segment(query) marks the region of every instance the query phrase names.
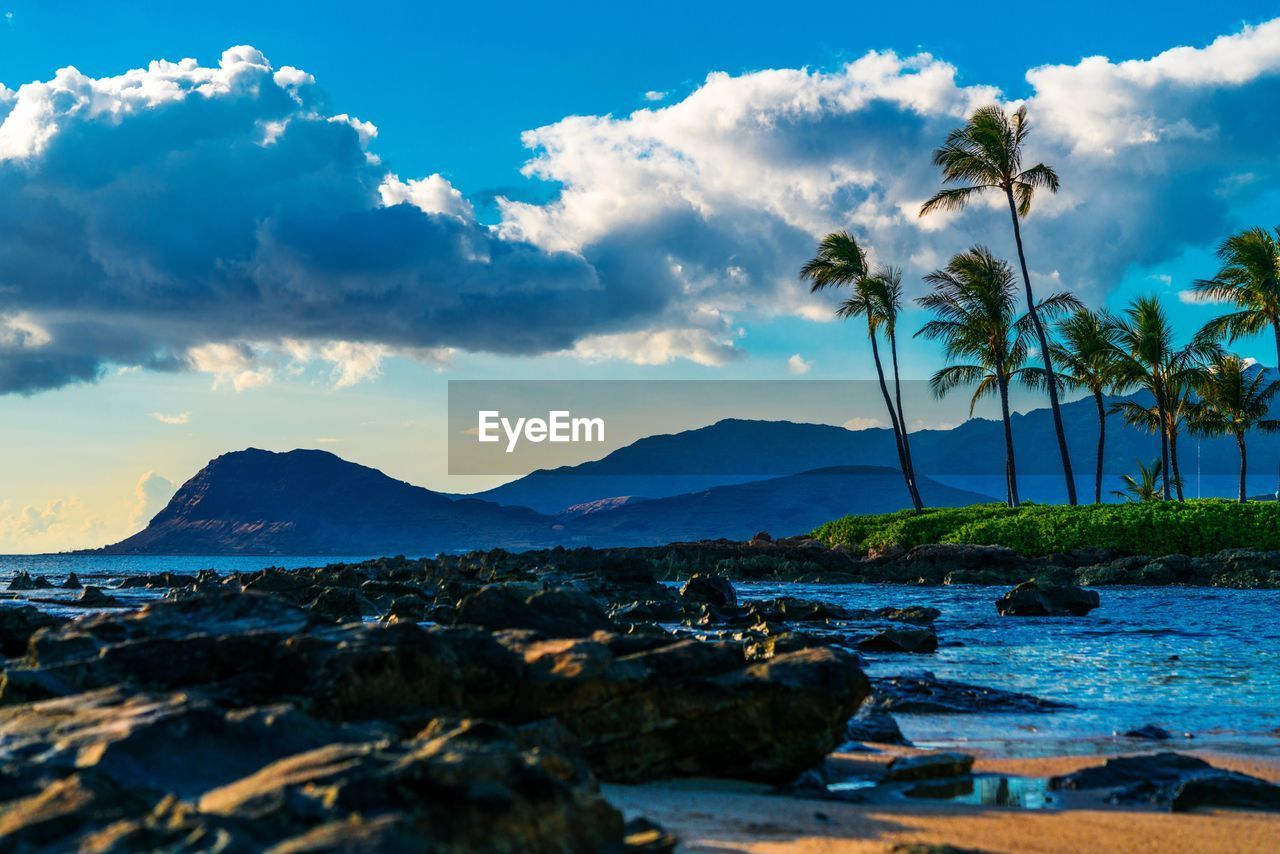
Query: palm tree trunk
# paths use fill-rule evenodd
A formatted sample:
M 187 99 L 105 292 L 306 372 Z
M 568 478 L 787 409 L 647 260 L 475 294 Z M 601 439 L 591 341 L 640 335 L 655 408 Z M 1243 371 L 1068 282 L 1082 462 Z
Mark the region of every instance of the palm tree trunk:
M 1240 460 L 1239 487 L 1238 501 L 1242 504 L 1247 502 L 1246 485 L 1247 459 L 1244 435 L 1241 431 L 1236 434 Z
M 868 326 L 874 362 L 884 402 L 890 416 L 900 466 L 908 493 L 916 510 L 920 509 L 912 487 L 903 447 L 903 439 L 899 421 L 886 382 L 882 364 L 879 354 L 877 339 L 873 328 L 869 322 Z
M 1275 338 L 1277 353 L 1277 370 L 1280 370 L 1280 318 L 1275 318 L 1273 321 L 1273 329 Z
M 1006 187 L 1006 194 L 1012 218 L 1015 240 L 1025 287 L 1028 310 L 1036 332 L 1041 350 L 1056 433 L 1066 485 L 1069 504 L 1074 506 L 1078 503 L 1073 473 L 1067 444 L 1049 346 L 1049 342 L 1036 307 L 1021 235 L 1019 218 L 1011 187 Z
M 1160 381 L 1155 381 L 1153 389 L 1157 410 L 1157 424 L 1161 440 L 1161 491 L 1163 500 L 1170 500 L 1170 464 L 1168 435 L 1163 398 L 1163 391 Z
M 923 503 L 919 491 L 909 444 L 909 434 L 906 426 L 901 394 L 901 388 L 896 345 L 896 332 L 889 332 L 888 337 L 891 349 L 891 356 L 894 375 L 894 382 L 897 413 L 901 435 L 901 442 L 905 460 L 905 468 L 908 479 L 908 485 L 916 512 L 922 511 Z
M 998 374 L 998 381 L 1005 438 L 1006 454 L 1007 493 L 1009 506 L 1017 508 L 1020 504 L 1017 485 L 1015 457 L 1008 400 L 1008 380 L 1002 374 Z
M 1101 389 L 1095 389 L 1094 392 L 1099 422 L 1099 430 L 1095 479 L 1095 504 L 1101 504 L 1102 488 L 1104 469 L 1104 457 L 1106 426 L 1106 412 Z
M 1178 425 L 1175 423 L 1170 425 L 1169 434 L 1169 454 L 1172 466 L 1173 484 L 1175 488 L 1179 503 L 1185 500 L 1182 481 L 1180 475 L 1178 456 L 1177 451 Z

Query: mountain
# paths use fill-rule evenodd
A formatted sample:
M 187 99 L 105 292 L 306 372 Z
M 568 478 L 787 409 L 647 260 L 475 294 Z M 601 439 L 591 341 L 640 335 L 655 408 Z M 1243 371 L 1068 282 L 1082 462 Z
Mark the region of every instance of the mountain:
M 728 419 L 702 428 L 639 440 L 598 460 L 574 466 L 536 472 L 471 497 L 555 514 L 568 507 L 623 496 L 641 496 L 656 499 L 822 468 L 897 464 L 892 432 L 887 429 L 849 430 L 839 426 L 775 421 Z M 976 417 L 952 429 L 913 431 L 910 445 L 918 475 L 987 495 L 1003 496 L 1004 438 L 1001 422 Z M 1011 416 L 1022 498 L 1046 503 L 1066 500 L 1050 409 L 1044 408 Z M 1238 458 L 1234 439 L 1220 437 L 1198 441 L 1184 433 L 1180 441 L 1181 475 L 1193 495 L 1197 465 L 1204 474 L 1205 494 L 1234 495 Z M 1098 427 L 1096 404 L 1090 397 L 1063 404 L 1064 426 L 1082 500 L 1092 498 Z M 1115 479 L 1160 455 L 1156 437 L 1125 424 L 1118 415 L 1108 416 L 1104 491 L 1118 487 Z M 1251 434 L 1249 441 L 1251 483 L 1270 492 L 1280 463 L 1280 435 Z M 1121 398 L 1106 398 L 1107 407 Z
M 778 536 L 806 533 L 824 522 L 851 513 L 877 513 L 897 511 L 911 505 L 899 470 L 875 465 L 827 468 L 742 484 L 715 487 L 698 492 L 625 504 L 614 509 L 583 516 L 565 528 L 567 544 L 661 545 L 669 542 L 720 538 L 747 539 L 762 530 Z M 924 500 L 931 506 L 960 506 L 992 500 L 987 496 L 950 487 L 928 479 L 921 479 L 920 486 Z
M 296 450 L 284 453 L 252 449 L 220 455 L 185 483 L 142 532 L 98 551 L 115 554 L 423 554 L 446 550 L 492 547 L 497 539 L 506 547 L 546 545 L 554 541 L 553 520 L 526 508 L 506 507 L 473 499 L 454 500 L 319 450 Z

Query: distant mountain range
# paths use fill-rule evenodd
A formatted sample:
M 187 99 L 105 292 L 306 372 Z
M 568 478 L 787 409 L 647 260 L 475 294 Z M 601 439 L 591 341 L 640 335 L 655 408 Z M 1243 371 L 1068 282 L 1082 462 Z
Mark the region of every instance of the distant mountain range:
M 221 455 L 190 479 L 142 532 L 99 551 L 128 554 L 417 554 L 490 547 L 517 549 L 557 545 L 640 545 L 723 537 L 742 539 L 762 530 L 778 536 L 802 533 L 828 520 L 849 513 L 887 512 L 910 506 L 896 463 L 891 431 L 885 429 L 851 430 L 828 425 L 730 419 L 695 430 L 641 439 L 597 461 L 533 474 L 473 496 L 445 495 L 403 482 L 319 450 L 276 453 L 253 449 Z M 954 506 L 1002 498 L 1003 437 L 1000 423 L 976 418 L 950 430 L 922 430 L 911 435 L 913 453 L 927 505 Z M 1023 499 L 1061 502 L 1064 492 L 1049 410 L 1042 409 L 1013 417 Z M 1187 436 L 1182 443 L 1182 471 L 1190 495 L 1196 495 L 1197 467 L 1212 484 L 1205 494 L 1234 491 L 1237 450 L 1230 439 L 1196 441 Z M 1096 405 L 1090 398 L 1063 405 L 1064 421 L 1082 496 L 1091 496 L 1097 437 Z M 1110 417 L 1105 470 L 1115 476 L 1159 455 L 1156 439 Z M 1249 439 L 1253 492 L 1270 493 L 1280 459 L 1280 437 L 1258 435 Z

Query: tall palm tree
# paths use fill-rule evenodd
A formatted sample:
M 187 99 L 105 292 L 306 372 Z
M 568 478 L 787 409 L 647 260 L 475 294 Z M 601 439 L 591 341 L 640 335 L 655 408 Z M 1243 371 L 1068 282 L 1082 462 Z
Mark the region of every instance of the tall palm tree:
M 896 325 L 904 301 L 901 269 L 894 267 L 888 267 L 875 276 L 869 286 L 880 325 L 884 329 L 890 348 L 897 416 L 900 425 L 902 447 L 906 468 L 913 489 L 918 499 L 918 487 L 910 448 L 909 433 L 902 401 L 901 384 L 896 343 Z
M 890 418 L 901 469 L 914 508 L 918 513 L 923 506 L 904 448 L 904 431 L 887 386 L 879 352 L 878 331 L 884 324 L 884 301 L 880 293 L 882 286 L 871 272 L 866 253 L 853 236 L 843 231 L 829 233 L 819 244 L 817 254 L 801 268 L 800 277 L 811 282 L 811 294 L 830 287 L 847 288 L 852 292 L 837 309 L 837 316 L 843 319 L 865 317 L 874 362 L 884 402 Z
M 1204 332 L 1216 338 L 1226 337 L 1232 340 L 1261 332 L 1269 326 L 1274 334 L 1277 353 L 1277 365 L 1280 366 L 1280 227 L 1276 227 L 1273 234 L 1262 228 L 1251 228 L 1230 237 L 1220 247 L 1217 254 L 1223 265 L 1213 279 L 1195 281 L 1194 286 L 1196 291 L 1213 299 L 1232 303 L 1240 310 L 1217 318 L 1206 325 Z
M 1020 223 L 1030 212 L 1035 191 L 1040 188 L 1057 193 L 1059 178 L 1052 168 L 1042 163 L 1022 169 L 1023 146 L 1029 134 L 1030 126 L 1025 107 L 1020 107 L 1011 115 L 995 104 L 977 110 L 962 127 L 954 129 L 933 155 L 933 162 L 942 169 L 943 183 L 961 185 L 944 188 L 923 204 L 919 216 L 924 216 L 935 210 L 961 210 L 982 193 L 993 189 L 1004 195 L 1008 204 L 1025 291 L 1027 309 L 1039 346 L 1048 380 L 1047 385 L 1069 501 L 1073 505 L 1077 504 L 1076 489 L 1060 407 L 1048 337 L 1038 312 L 1025 255 Z
M 1006 497 L 1011 508 L 1020 505 L 1009 403 L 1009 387 L 1025 367 L 1032 326 L 1029 313 L 1020 317 L 1015 314 L 1017 291 L 1012 268 L 981 245 L 953 257 L 945 268 L 924 277 L 934 290 L 916 301 L 937 315 L 915 334 L 942 342 L 948 363 L 929 380 L 934 394 L 940 398 L 959 386 L 976 385 L 970 404 L 970 416 L 979 400 L 994 393 L 999 397 L 1005 437 Z M 1070 294 L 1055 294 L 1037 307 L 1049 315 L 1080 305 Z
M 1220 347 L 1204 336 L 1197 336 L 1181 349 L 1175 345 L 1173 328 L 1158 298 L 1148 296 L 1135 299 L 1115 324 L 1114 352 L 1117 359 L 1115 387 L 1117 391 L 1141 390 L 1149 393 L 1152 402 L 1148 405 L 1131 400 L 1121 402 L 1114 407 L 1130 424 L 1160 435 L 1162 471 L 1172 474 L 1161 479 L 1163 498 L 1170 499 L 1170 485 L 1175 485 L 1181 498 L 1181 482 L 1177 459 L 1177 437 L 1189 403 L 1189 391 L 1200 367 L 1220 354 Z
M 1119 360 L 1116 350 L 1116 319 L 1108 312 L 1081 308 L 1060 321 L 1056 326 L 1057 338 L 1050 346 L 1053 361 L 1058 366 L 1055 375 L 1060 385 L 1067 389 L 1088 391 L 1094 396 L 1099 424 L 1095 477 L 1095 503 L 1102 503 L 1107 410 L 1104 396 L 1119 378 Z M 1024 372 L 1024 381 L 1038 388 L 1046 383 L 1045 372 L 1028 367 Z
M 1246 433 L 1250 430 L 1280 433 L 1280 421 L 1269 418 L 1271 402 L 1280 391 L 1280 379 L 1266 382 L 1264 370 L 1251 370 L 1239 356 L 1222 354 L 1198 375 L 1195 389 L 1200 399 L 1190 407 L 1189 424 L 1193 433 L 1204 436 L 1231 435 L 1236 439 L 1240 460 L 1238 502 L 1243 503 L 1247 501 L 1246 480 L 1247 468 Z

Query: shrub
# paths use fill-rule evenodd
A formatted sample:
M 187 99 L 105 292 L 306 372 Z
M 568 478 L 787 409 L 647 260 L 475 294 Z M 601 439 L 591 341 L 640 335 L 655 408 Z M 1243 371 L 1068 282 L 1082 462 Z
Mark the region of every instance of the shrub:
M 1108 548 L 1131 554 L 1161 555 L 1168 554 L 1206 555 L 1232 548 L 1280 550 L 1280 506 L 1273 502 L 1251 502 L 1243 505 L 1225 500 L 1207 499 L 1182 502 L 1149 502 L 1076 506 L 1026 504 L 1016 509 L 996 504 L 929 510 L 919 515 L 906 511 L 889 514 L 844 517 L 821 526 L 811 536 L 832 545 L 844 545 L 863 552 L 895 545 L 907 548 L 933 543 L 1004 545 L 1030 557 L 1091 547 Z

